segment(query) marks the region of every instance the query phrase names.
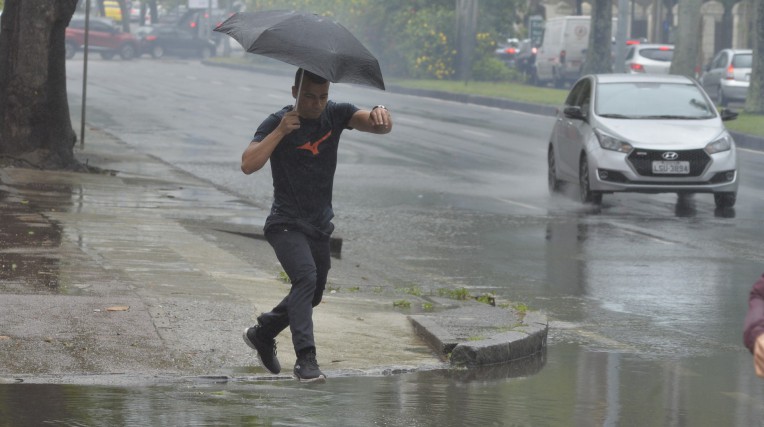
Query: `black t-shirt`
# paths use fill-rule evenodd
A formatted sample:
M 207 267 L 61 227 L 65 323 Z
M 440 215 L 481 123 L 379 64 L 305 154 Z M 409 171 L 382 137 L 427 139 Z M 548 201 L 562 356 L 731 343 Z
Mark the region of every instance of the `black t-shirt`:
M 314 120 L 301 118 L 301 127 L 292 132 L 282 140 L 271 155 L 270 159 L 274 190 L 274 199 L 270 214 L 265 223 L 265 231 L 276 225 L 288 225 L 297 226 L 305 232 L 317 236 L 329 236 L 333 230 L 332 188 L 337 161 L 337 153 L 341 132 L 348 127 L 349 121 L 358 108 L 348 103 L 337 103 L 330 101 L 319 118 Z M 253 141 L 261 141 L 277 127 L 286 112 L 292 110 L 292 106 L 288 106 L 266 118 L 254 134 Z

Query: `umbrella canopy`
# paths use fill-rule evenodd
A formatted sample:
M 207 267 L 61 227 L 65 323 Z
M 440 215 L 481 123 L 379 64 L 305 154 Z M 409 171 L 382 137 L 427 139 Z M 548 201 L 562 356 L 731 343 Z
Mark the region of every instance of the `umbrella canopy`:
M 259 12 L 240 12 L 233 15 L 213 30 L 227 34 L 239 42 L 246 51 L 276 59 L 303 68 L 332 82 L 355 83 L 385 89 L 381 72 L 377 59 L 343 26 L 335 21 L 314 14 L 291 11 L 261 11 Z

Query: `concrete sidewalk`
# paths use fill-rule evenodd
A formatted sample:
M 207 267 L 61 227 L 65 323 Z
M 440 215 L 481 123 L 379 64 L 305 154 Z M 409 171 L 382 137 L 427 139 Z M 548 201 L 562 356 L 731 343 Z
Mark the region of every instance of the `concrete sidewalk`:
M 279 279 L 280 267 L 267 242 L 256 237 L 261 227 L 241 225 L 243 216 L 259 225 L 267 214 L 240 199 L 129 146 L 101 130 L 89 129 L 87 149 L 75 151 L 80 161 L 104 170 L 102 174 L 42 171 L 14 168 L 0 170 L 0 382 L 118 383 L 199 376 L 265 379 L 290 378 L 295 359 L 288 330 L 278 337 L 282 374 L 275 377 L 260 367 L 254 352 L 243 343 L 240 332 L 263 310 L 271 309 L 288 291 L 288 285 Z M 383 292 L 327 292 L 314 317 L 319 364 L 328 376 L 382 374 L 448 367 L 450 363 L 473 366 L 525 359 L 537 370 L 546 344 L 547 320 L 542 313 L 522 313 L 477 302 L 418 297 L 433 309 L 413 315 L 410 310 L 394 308 L 393 297 Z

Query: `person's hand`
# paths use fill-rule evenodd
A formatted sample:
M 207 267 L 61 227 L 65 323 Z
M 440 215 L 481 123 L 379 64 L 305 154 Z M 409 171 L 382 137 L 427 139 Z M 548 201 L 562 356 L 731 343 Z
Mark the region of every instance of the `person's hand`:
M 279 125 L 280 130 L 285 136 L 295 130 L 300 128 L 300 120 L 299 115 L 297 111 L 292 110 L 286 113 L 283 117 Z
M 372 126 L 386 128 L 390 126 L 391 120 L 390 114 L 388 110 L 383 106 L 377 106 L 372 109 L 370 113 L 370 119 L 373 125 Z
M 760 334 L 757 338 L 754 345 L 754 364 L 756 375 L 760 377 L 764 377 L 764 334 Z

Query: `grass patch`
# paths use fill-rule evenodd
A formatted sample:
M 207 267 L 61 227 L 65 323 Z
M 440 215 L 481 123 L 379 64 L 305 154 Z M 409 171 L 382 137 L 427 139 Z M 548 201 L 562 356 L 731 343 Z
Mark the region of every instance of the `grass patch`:
M 407 309 L 411 307 L 411 302 L 407 300 L 397 300 L 393 302 L 393 306 L 397 308 L 405 308 Z
M 283 270 L 278 273 L 277 278 L 281 281 L 288 284 L 292 282 L 291 281 L 287 274 Z
M 458 289 L 439 289 L 438 294 L 443 297 L 446 297 L 451 299 L 460 300 L 467 300 L 470 296 L 469 291 L 465 288 L 460 288 Z
M 404 87 L 440 91 L 454 93 L 467 94 L 509 99 L 537 104 L 552 105 L 562 105 L 569 90 L 539 87 L 517 83 L 471 82 L 435 80 L 391 80 L 391 84 Z
M 764 137 L 764 115 L 750 114 L 740 112 L 740 115 L 734 120 L 725 122 L 725 125 L 729 130 L 745 134 L 760 136 Z
M 420 296 L 422 295 L 422 291 L 420 287 L 419 287 L 415 285 L 414 286 L 401 288 L 402 292 L 409 295 L 416 296 Z

